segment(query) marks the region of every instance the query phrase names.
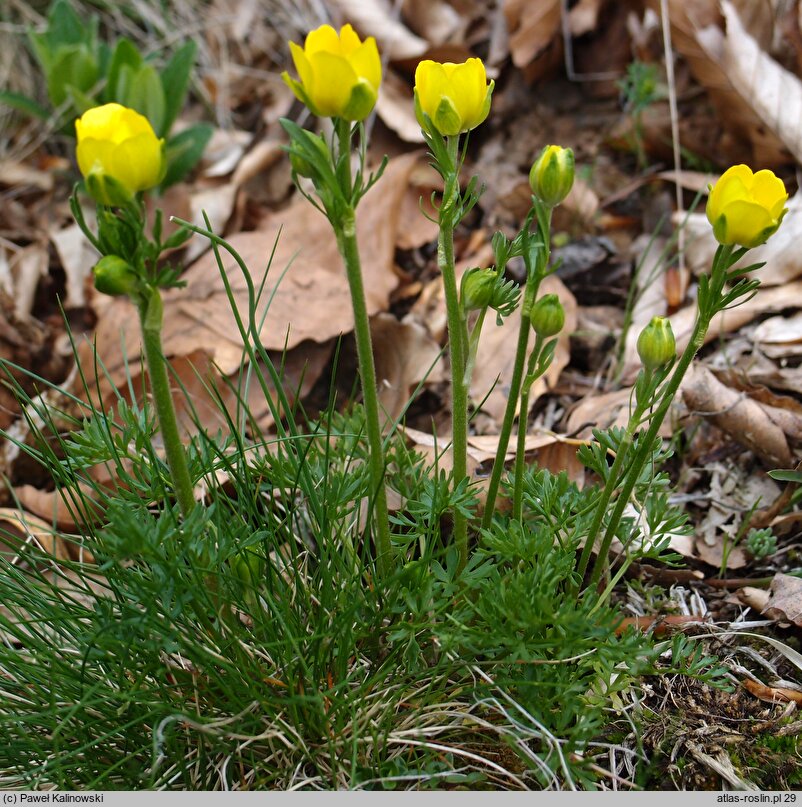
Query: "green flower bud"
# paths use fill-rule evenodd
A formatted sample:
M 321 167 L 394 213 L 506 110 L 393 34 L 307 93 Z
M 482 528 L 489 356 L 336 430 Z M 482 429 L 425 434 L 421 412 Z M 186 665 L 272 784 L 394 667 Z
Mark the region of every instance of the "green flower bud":
M 568 196 L 574 181 L 574 155 L 571 149 L 553 145 L 547 145 L 532 166 L 529 177 L 530 185 L 534 195 L 548 207 L 553 208 L 560 204 Z
M 492 269 L 483 269 L 475 268 L 467 271 L 463 277 L 461 302 L 465 311 L 479 310 L 488 306 L 492 300 L 495 287 L 498 276 L 498 272 Z
M 547 294 L 536 301 L 530 312 L 530 319 L 536 334 L 543 338 L 547 338 L 557 335 L 562 329 L 565 322 L 565 312 L 557 294 Z
M 292 169 L 298 176 L 315 179 L 319 172 L 315 167 L 315 163 L 319 159 L 327 164 L 330 159 L 329 150 L 323 138 L 310 132 L 306 132 L 307 138 L 303 143 L 294 143 L 289 152 L 289 157 Z M 311 148 L 318 152 L 317 156 L 312 152 L 305 156 L 303 152 Z M 311 159 L 314 154 L 315 162 Z
M 232 570 L 238 579 L 246 586 L 257 586 L 263 577 L 265 569 L 265 562 L 263 557 L 258 553 L 250 549 L 246 549 L 241 551 L 229 561 Z
M 639 335 L 637 342 L 637 351 L 643 364 L 647 369 L 654 370 L 664 365 L 676 356 L 676 346 L 674 334 L 669 320 L 663 317 L 655 316 Z
M 122 295 L 131 295 L 139 285 L 139 278 L 134 268 L 123 259 L 114 255 L 109 255 L 102 258 L 93 268 L 95 288 L 102 293 L 113 296 Z

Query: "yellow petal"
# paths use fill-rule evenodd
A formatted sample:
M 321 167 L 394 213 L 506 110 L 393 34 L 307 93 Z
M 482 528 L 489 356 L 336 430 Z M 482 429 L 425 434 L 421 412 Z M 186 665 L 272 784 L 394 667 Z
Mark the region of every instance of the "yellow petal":
M 311 58 L 315 53 L 324 52 L 336 54 L 341 54 L 340 39 L 332 26 L 326 24 L 310 32 L 307 36 L 305 42 L 304 50 L 307 56 Z
M 424 60 L 417 65 L 415 77 L 415 85 L 420 105 L 421 111 L 433 119 L 441 100 L 446 93 L 449 83 L 445 65 L 429 60 Z
M 78 142 L 76 149 L 76 157 L 81 174 L 85 177 L 93 170 L 95 170 L 99 167 L 102 172 L 107 172 L 110 164 L 111 153 L 114 148 L 114 144 L 105 140 L 101 140 L 85 137 Z
M 289 45 L 294 64 L 301 83 L 308 91 L 314 82 L 312 68 L 306 54 L 303 49 L 294 42 L 290 42 Z
M 745 165 L 737 165 L 727 170 L 713 187 L 710 192 L 706 208 L 708 218 L 712 224 L 722 215 L 725 206 L 738 199 L 750 199 L 750 189 L 753 179 L 752 171 Z
M 357 81 L 357 77 L 353 69 L 344 57 L 320 51 L 314 54 L 310 61 L 314 77 L 314 86 L 307 88 L 310 97 L 316 106 L 320 114 L 324 116 L 340 116 L 348 103 L 353 88 Z
M 486 89 L 482 88 L 481 95 L 477 91 L 476 72 L 473 64 L 469 62 L 456 66 L 450 77 L 450 87 L 448 93 L 459 113 L 465 130 L 473 128 L 473 122 L 478 116 L 481 111 Z
M 735 244 L 750 248 L 765 242 L 767 232 L 777 223 L 763 206 L 748 201 L 738 200 L 728 205 L 723 212 L 726 222 L 726 236 L 722 243 Z
M 357 76 L 364 79 L 378 92 L 382 74 L 381 67 L 381 61 L 375 39 L 370 37 L 347 57 Z
M 363 44 L 350 24 L 346 24 L 341 27 L 339 38 L 340 53 L 345 56 L 349 56 Z
M 760 170 L 754 176 L 752 190 L 752 194 L 754 201 L 769 210 L 773 218 L 778 217 L 788 197 L 784 184 L 771 170 Z

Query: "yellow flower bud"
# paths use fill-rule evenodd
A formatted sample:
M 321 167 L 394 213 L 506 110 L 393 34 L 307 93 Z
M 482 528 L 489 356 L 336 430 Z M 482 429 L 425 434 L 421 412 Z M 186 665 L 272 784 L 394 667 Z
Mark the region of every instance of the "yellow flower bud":
M 148 119 L 133 110 L 114 103 L 90 109 L 75 122 L 77 141 L 76 157 L 80 171 L 87 181 L 87 188 L 98 203 L 112 206 L 124 204 L 134 193 L 157 186 L 165 173 L 164 140 L 157 138 Z
M 345 24 L 338 33 L 329 25 L 321 26 L 307 35 L 303 48 L 293 42 L 289 43 L 294 64 L 300 80 L 292 79 L 286 71 L 282 73 L 282 78 L 296 96 L 315 114 L 322 117 L 337 117 L 352 121 L 364 121 L 375 105 L 381 80 L 381 63 L 375 39 L 369 36 L 363 43 L 351 25 Z
M 560 204 L 568 196 L 574 181 L 574 155 L 571 149 L 553 145 L 547 145 L 532 166 L 529 178 L 533 194 L 547 206 L 553 208 Z
M 676 356 L 676 346 L 674 334 L 669 320 L 663 317 L 655 316 L 639 335 L 637 342 L 637 350 L 642 363 L 647 369 L 654 370 L 664 365 Z
M 429 60 L 421 61 L 416 68 L 414 93 L 416 118 L 423 129 L 427 129 L 424 114 L 428 116 L 434 129 L 444 136 L 452 136 L 469 131 L 479 126 L 488 117 L 494 83 L 487 84 L 485 66 L 479 58 L 471 58 L 463 63 L 439 63 Z
M 123 258 L 113 255 L 104 256 L 93 268 L 95 288 L 102 293 L 113 296 L 131 294 L 139 284 L 139 279 L 134 269 Z
M 782 181 L 770 170 L 762 170 L 755 173 L 746 165 L 737 165 L 728 169 L 710 190 L 706 211 L 709 220 L 713 227 L 715 238 L 722 244 L 736 244 L 750 249 L 763 244 L 778 228 L 786 211 L 785 205 L 788 195 Z
M 562 329 L 565 322 L 565 312 L 557 294 L 546 294 L 535 302 L 530 312 L 530 318 L 532 326 L 536 333 L 543 338 L 547 338 L 557 335 Z

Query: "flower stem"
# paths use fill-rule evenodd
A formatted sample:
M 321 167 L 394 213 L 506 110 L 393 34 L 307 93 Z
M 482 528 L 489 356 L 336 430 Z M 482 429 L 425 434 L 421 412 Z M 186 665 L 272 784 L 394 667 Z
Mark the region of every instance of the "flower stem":
M 545 207 L 543 220 L 538 220 L 538 227 L 544 243 L 543 248 L 535 255 L 527 246 L 523 255 L 527 272 L 527 277 L 521 309 L 521 318 L 515 357 L 506 406 L 497 449 L 488 486 L 482 523 L 483 528 L 489 528 L 492 522 L 499 487 L 516 412 L 526 360 L 529 333 L 531 326 L 529 313 L 534 303 L 549 260 L 550 230 L 551 209 Z
M 350 121 L 338 118 L 334 121 L 337 138 L 337 151 L 334 162 L 343 198 L 347 201 L 329 217 L 335 233 L 339 251 L 345 264 L 354 317 L 354 329 L 368 440 L 370 483 L 376 521 L 376 561 L 378 574 L 385 579 L 392 573 L 394 566 L 389 524 L 389 514 L 385 483 L 385 462 L 380 419 L 375 366 L 369 320 L 356 231 L 355 202 L 352 197 L 351 153 L 353 130 Z
M 182 514 L 185 518 L 189 516 L 195 505 L 192 482 L 189 473 L 184 447 L 180 438 L 174 404 L 171 392 L 166 361 L 163 352 L 161 338 L 163 315 L 163 306 L 159 289 L 154 287 L 149 289 L 141 297 L 138 304 L 143 346 L 150 382 L 151 391 L 164 445 L 167 463 L 171 476 L 177 500 Z
M 529 397 L 532 385 L 541 373 L 537 373 L 535 368 L 543 346 L 543 338 L 537 333 L 534 347 L 528 361 L 526 376 L 523 380 L 520 397 L 520 409 L 514 470 L 513 503 L 513 518 L 520 521 L 522 517 L 522 504 L 523 478 L 525 467 L 525 451 L 529 405 Z
M 612 467 L 610 468 L 605 486 L 595 504 L 594 518 L 589 529 L 577 569 L 577 577 L 581 581 L 587 568 L 592 551 L 610 501 L 619 481 L 619 476 L 632 446 L 634 433 L 642 418 L 644 413 L 651 401 L 639 401 L 630 417 L 623 437 L 619 444 Z
M 721 307 L 722 293 L 726 280 L 727 269 L 731 261 L 733 250 L 731 246 L 719 247 L 717 251 L 710 274 L 710 283 L 704 296 L 699 298 L 699 308 L 691 337 L 672 374 L 660 393 L 660 401 L 651 419 L 649 428 L 639 445 L 624 479 L 622 488 L 604 534 L 588 585 L 590 589 L 597 585 L 607 565 L 607 556 L 622 516 L 641 471 L 651 452 L 655 439 L 678 390 L 684 376 L 701 347 L 713 316 Z M 588 537 L 589 542 L 593 542 L 593 532 Z M 594 521 L 600 519 L 598 511 Z
M 366 418 L 366 427 L 369 449 L 369 462 L 371 489 L 373 496 L 377 529 L 375 537 L 378 573 L 385 578 L 390 575 L 393 569 L 392 547 L 390 538 L 388 506 L 385 485 L 385 462 L 379 414 L 376 375 L 366 300 L 356 233 L 355 213 L 352 208 L 345 212 L 339 226 L 334 225 L 338 246 L 344 261 L 351 295 L 354 316 L 358 363 Z
M 446 303 L 451 372 L 453 483 L 458 486 L 467 476 L 467 415 L 466 356 L 467 336 L 465 315 L 459 300 L 454 257 L 454 223 L 459 196 L 458 162 L 457 157 L 459 141 L 458 137 L 449 137 L 448 142 L 449 153 L 452 159 L 451 174 L 445 178 L 444 193 L 440 209 L 438 247 L 438 265 L 442 275 Z M 458 568 L 462 571 L 468 560 L 467 517 L 455 509 L 453 513 L 453 534 L 459 557 Z

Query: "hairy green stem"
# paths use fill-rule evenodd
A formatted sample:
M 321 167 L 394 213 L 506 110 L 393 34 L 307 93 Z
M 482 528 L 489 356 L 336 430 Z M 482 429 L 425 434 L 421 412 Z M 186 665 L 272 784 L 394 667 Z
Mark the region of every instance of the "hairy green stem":
M 163 307 L 160 291 L 156 288 L 149 288 L 138 302 L 143 348 L 148 371 L 152 396 L 163 440 L 168 468 L 169 468 L 177 500 L 183 516 L 188 517 L 194 508 L 195 500 L 184 447 L 180 437 L 173 399 L 171 393 L 166 361 L 163 353 L 161 337 L 163 314 Z
M 521 319 L 515 357 L 506 406 L 497 449 L 489 480 L 482 523 L 483 528 L 489 528 L 492 522 L 499 487 L 504 468 L 506 454 L 511 435 L 520 393 L 526 359 L 528 342 L 531 325 L 529 313 L 535 301 L 541 280 L 545 273 L 549 258 L 550 226 L 551 209 L 547 209 L 547 221 L 538 221 L 539 230 L 544 241 L 544 248 L 533 261 L 533 255 L 528 248 L 523 252 L 527 271 L 527 277 L 521 309 Z
M 630 416 L 624 435 L 619 444 L 613 464 L 609 471 L 606 483 L 599 497 L 594 504 L 595 512 L 577 568 L 577 574 L 580 581 L 584 575 L 608 506 L 612 496 L 618 484 L 620 475 L 626 459 L 628 459 L 635 432 L 642 419 L 643 415 L 651 402 L 646 400 L 637 402 L 634 410 Z
M 358 363 L 366 418 L 366 427 L 369 449 L 369 461 L 371 488 L 374 499 L 374 509 L 376 521 L 376 560 L 379 574 L 385 578 L 392 573 L 393 567 L 392 547 L 390 538 L 389 519 L 385 482 L 385 462 L 379 414 L 376 374 L 361 265 L 356 235 L 355 215 L 352 208 L 344 213 L 340 226 L 335 226 L 338 246 L 345 264 L 352 302 L 354 316 Z
M 726 278 L 726 272 L 733 250 L 731 246 L 720 246 L 717 251 L 711 272 L 711 283 L 707 299 L 699 302 L 699 309 L 691 337 L 672 374 L 660 393 L 660 402 L 650 420 L 650 426 L 642 440 L 627 472 L 619 496 L 600 545 L 588 585 L 591 589 L 597 585 L 608 563 L 607 556 L 624 511 L 646 460 L 651 452 L 654 441 L 674 399 L 684 376 L 701 347 L 713 316 L 718 311 Z
M 520 521 L 522 517 L 522 506 L 523 478 L 525 467 L 525 451 L 529 405 L 529 397 L 532 385 L 542 372 L 537 374 L 535 368 L 543 346 L 543 338 L 536 333 L 536 340 L 528 361 L 527 372 L 522 384 L 520 399 L 519 419 L 514 470 L 513 503 L 513 518 Z
M 465 313 L 460 303 L 456 276 L 454 252 L 454 223 L 459 200 L 458 155 L 459 137 L 449 137 L 448 142 L 449 154 L 452 160 L 451 175 L 445 178 L 443 199 L 440 208 L 438 246 L 438 266 L 442 275 L 446 305 L 451 371 L 453 483 L 458 486 L 467 476 L 467 446 L 468 402 L 466 380 L 466 347 L 467 339 Z M 467 517 L 456 509 L 453 513 L 453 535 L 459 558 L 458 569 L 463 570 L 468 558 Z
M 352 193 L 351 160 L 352 128 L 350 122 L 339 118 L 335 123 L 338 145 L 335 162 L 343 196 L 349 200 L 330 220 L 334 229 L 339 250 L 345 265 L 354 316 L 354 329 L 368 440 L 370 481 L 376 522 L 375 544 L 377 569 L 380 576 L 386 579 L 392 572 L 394 567 L 385 481 L 385 463 L 379 409 L 376 374 L 369 320 L 356 231 L 355 205 L 351 199 Z

